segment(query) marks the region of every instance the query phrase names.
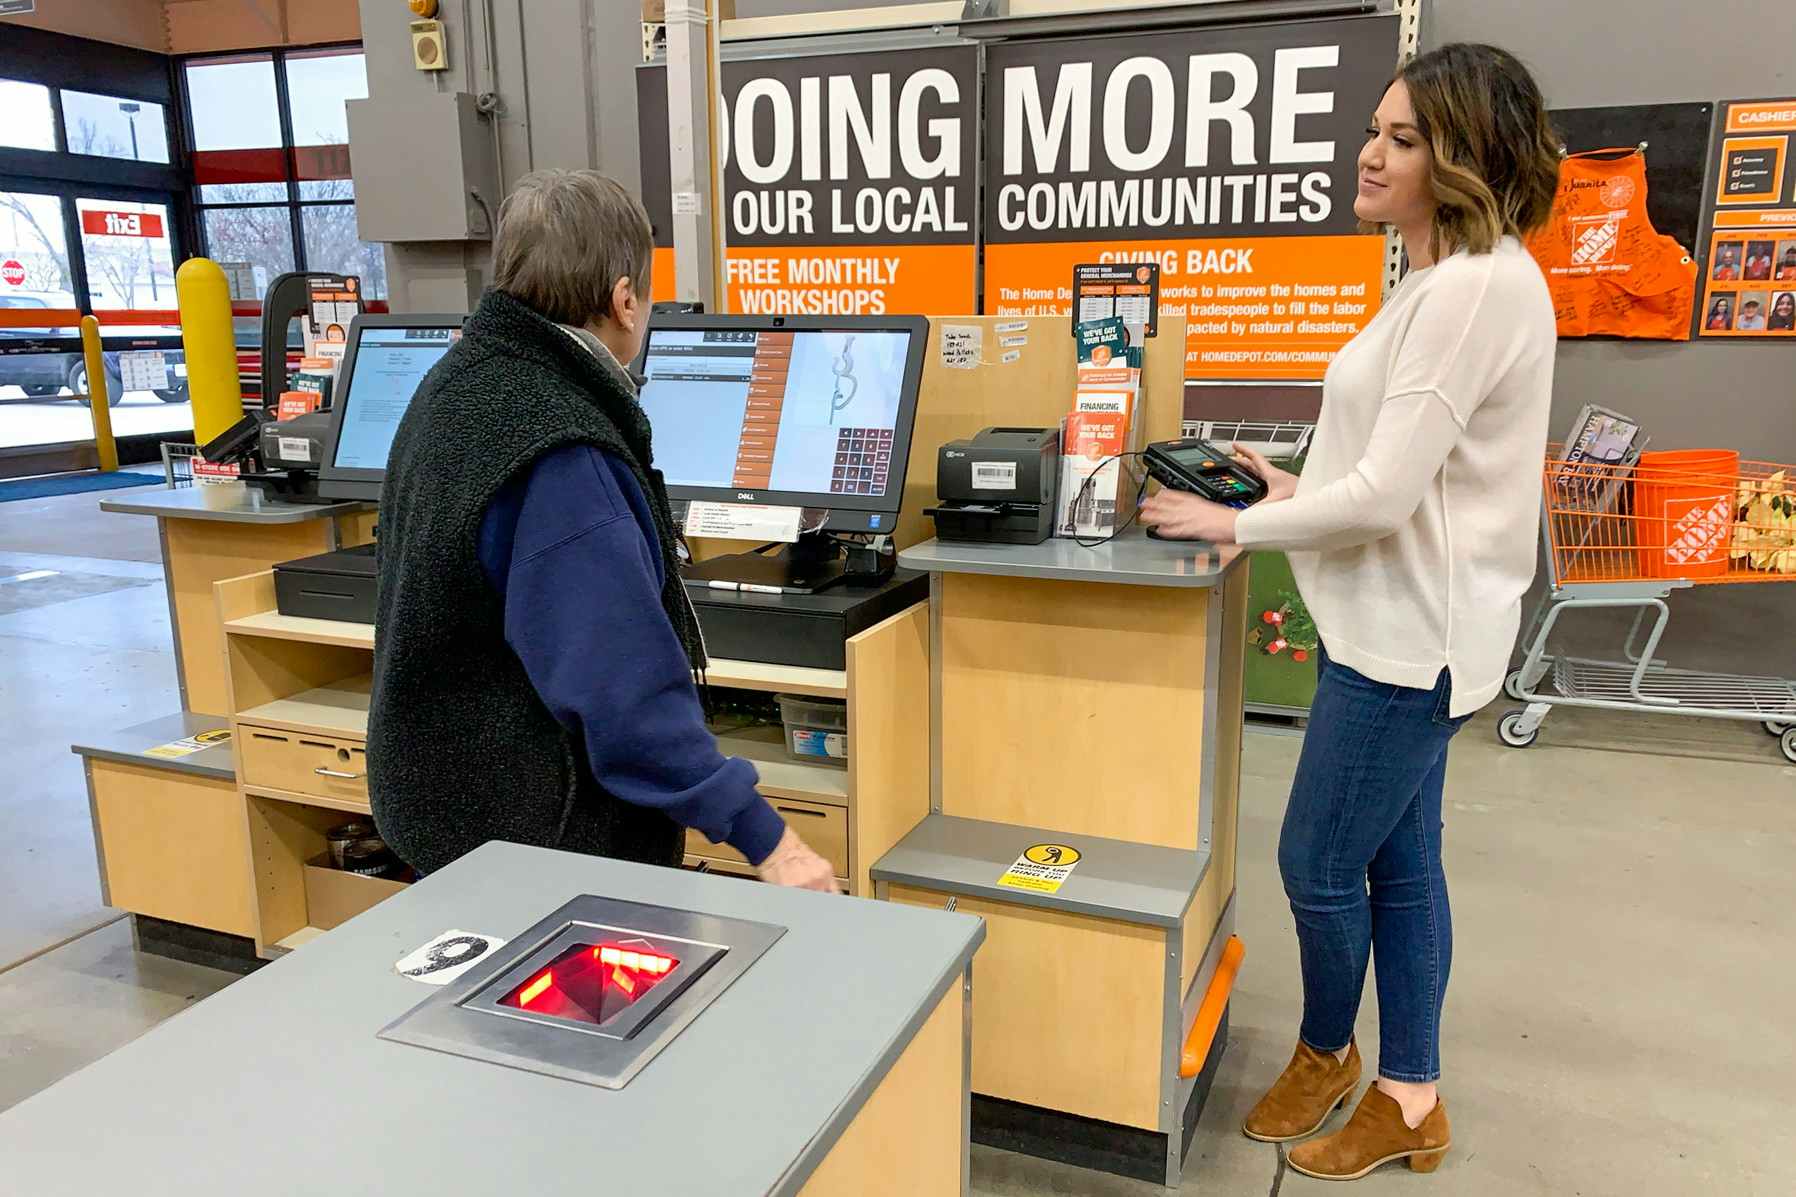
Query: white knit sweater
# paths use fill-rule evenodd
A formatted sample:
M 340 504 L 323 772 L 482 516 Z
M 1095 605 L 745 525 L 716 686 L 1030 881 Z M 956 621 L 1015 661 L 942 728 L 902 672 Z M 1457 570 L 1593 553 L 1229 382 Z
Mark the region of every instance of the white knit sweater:
M 1518 631 L 1521 600 L 1536 573 L 1541 470 L 1548 423 L 1556 340 L 1555 312 L 1541 271 L 1519 241 L 1507 237 L 1489 254 L 1456 253 L 1433 267 L 1411 272 L 1327 371 L 1320 420 L 1295 498 L 1243 511 L 1236 532 L 1241 545 L 1290 551 L 1293 572 L 1331 658 L 1380 682 L 1430 689 L 1444 666 L 1452 672 L 1454 717 L 1476 711 L 1499 692 Z

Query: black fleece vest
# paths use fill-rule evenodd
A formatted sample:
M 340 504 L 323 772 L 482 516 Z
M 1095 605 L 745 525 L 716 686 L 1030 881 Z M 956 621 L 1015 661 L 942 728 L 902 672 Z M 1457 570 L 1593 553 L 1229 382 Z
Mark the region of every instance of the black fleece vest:
M 369 716 L 368 759 L 371 805 L 380 833 L 406 863 L 433 872 L 489 840 L 496 839 L 660 864 L 679 863 L 683 831 L 663 815 L 618 801 L 595 780 L 582 740 L 568 732 L 544 706 L 503 634 L 503 606 L 478 560 L 478 530 L 490 500 L 546 453 L 571 444 L 595 445 L 628 465 L 653 510 L 666 580 L 661 601 L 696 670 L 704 669 L 703 651 L 678 572 L 677 542 L 661 475 L 651 467 L 650 429 L 628 378 L 614 361 L 600 359 L 562 330 L 504 292 L 488 291 L 467 325 L 464 337 L 423 380 L 394 438 L 380 503 L 374 676 Z

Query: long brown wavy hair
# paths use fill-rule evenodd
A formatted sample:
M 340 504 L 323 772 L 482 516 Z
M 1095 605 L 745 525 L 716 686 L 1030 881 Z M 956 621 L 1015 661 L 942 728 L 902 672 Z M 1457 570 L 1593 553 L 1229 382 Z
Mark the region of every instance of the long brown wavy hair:
M 1435 257 L 1462 249 L 1479 254 L 1490 252 L 1504 235 L 1524 235 L 1545 223 L 1551 214 L 1558 184 L 1561 143 L 1550 122 L 1540 88 L 1526 67 L 1509 52 L 1486 44 L 1451 43 L 1416 58 L 1398 70 L 1394 78 L 1406 84 L 1420 134 L 1432 148 L 1431 184 L 1437 204 L 1432 247 Z

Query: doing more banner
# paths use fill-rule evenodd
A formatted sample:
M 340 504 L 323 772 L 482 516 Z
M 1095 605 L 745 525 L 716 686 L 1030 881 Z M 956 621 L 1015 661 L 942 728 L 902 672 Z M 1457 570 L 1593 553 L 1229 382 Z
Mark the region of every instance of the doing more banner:
M 804 315 L 966 313 L 976 309 L 975 175 L 977 49 L 968 45 L 933 50 L 856 53 L 725 62 L 720 148 L 725 176 L 726 275 L 730 312 Z M 666 79 L 664 67 L 643 67 L 637 72 L 644 199 L 656 231 L 655 299 L 674 296 Z
M 1365 125 L 1390 78 L 1396 51 L 1396 17 L 1374 17 L 1071 41 L 1001 42 L 988 50 L 984 234 L 986 311 L 997 315 L 1037 315 L 1069 311 L 1072 267 L 1079 262 L 1155 261 L 1161 266 L 1161 311 L 1188 317 L 1188 379 L 1319 379 L 1338 349 L 1369 322 L 1380 304 L 1384 240 L 1359 234 L 1353 207 Z
M 1365 126 L 1391 76 L 1396 57 L 1398 18 L 1374 16 L 1096 38 L 1041 40 L 729 61 L 722 65 L 728 310 L 748 314 L 952 314 L 978 311 L 979 251 L 983 244 L 983 312 L 1021 316 L 1068 313 L 1074 265 L 1094 262 L 1156 262 L 1161 268 L 1161 312 L 1188 318 L 1186 377 L 1193 380 L 1313 380 L 1378 311 L 1384 268 L 1383 237 L 1360 234 L 1353 210 Z M 637 72 L 643 192 L 656 232 L 655 299 L 674 297 L 666 70 L 645 66 Z M 984 54 L 984 112 L 979 111 L 980 53 Z

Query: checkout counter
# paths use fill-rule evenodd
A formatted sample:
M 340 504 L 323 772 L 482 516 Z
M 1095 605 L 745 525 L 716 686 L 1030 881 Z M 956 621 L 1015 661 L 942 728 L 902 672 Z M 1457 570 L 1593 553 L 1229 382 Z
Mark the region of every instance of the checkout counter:
M 847 1076 L 877 1077 L 917 1028 L 904 1020 L 943 1002 L 931 979 L 965 971 L 966 957 L 910 939 L 921 906 L 981 916 L 983 948 L 974 1023 L 955 1013 L 951 1038 L 970 1037 L 970 1083 L 906 1116 L 932 1128 L 947 1107 L 972 1140 L 1174 1186 L 1228 1037 L 1228 1001 L 1242 949 L 1232 933 L 1248 574 L 1240 554 L 1125 535 L 1108 544 L 953 544 L 930 540 L 939 447 L 994 426 L 1056 424 L 1076 384 L 1067 319 L 956 318 L 1023 341 L 999 360 L 944 366 L 939 338 L 929 335 L 893 539 L 902 571 L 928 576 L 928 596 L 847 637 L 839 667 L 714 658 L 712 687 L 845 700 L 847 767 L 795 761 L 752 731 L 725 735 L 723 750 L 757 761 L 763 790 L 831 861 L 848 893 L 888 902 L 818 901 L 736 881 L 493 846 L 413 886 L 320 868 L 327 828 L 369 810 L 362 768 L 374 628 L 281 612 L 270 565 L 329 547 L 323 542 L 212 563 L 211 611 L 185 625 L 184 660 L 214 656 L 233 745 L 196 754 L 164 794 L 118 753 L 146 751 L 172 724 L 88 744 L 90 771 L 133 770 L 131 794 L 95 795 L 96 837 L 113 898 L 136 912 L 222 930 L 274 965 L 0 1121 L 0 1154 L 37 1138 L 24 1176 L 60 1175 L 76 1126 L 106 1121 L 129 1147 L 69 1173 L 100 1182 L 198 1176 L 178 1146 L 182 1126 L 212 1119 L 244 1130 L 203 1150 L 210 1163 L 270 1191 L 321 1175 L 277 1151 L 296 1123 L 352 1127 L 345 1144 L 308 1143 L 305 1158 L 348 1176 L 381 1177 L 394 1142 L 418 1145 L 409 1185 L 451 1193 L 550 1190 L 593 1182 L 594 1169 L 634 1191 L 795 1192 L 827 1175 L 866 1095 Z M 618 1093 L 372 1038 L 421 999 L 391 962 L 448 927 L 514 937 L 569 900 L 590 893 L 787 927 L 787 933 Z M 812 1191 L 935 1193 L 963 1184 L 918 1155 L 935 1130 L 881 1134 L 867 1176 Z M 1147 442 L 1179 436 L 1184 321 L 1169 316 L 1148 346 L 1140 417 Z M 570 1163 L 559 1144 L 590 1144 L 597 1109 L 638 1129 Z M 689 870 L 752 872 L 698 835 L 688 840 Z M 344 543 L 372 521 L 371 512 L 306 508 Z M 210 882 L 196 885 L 195 859 L 150 850 L 173 835 L 202 844 Z M 128 1090 L 164 1092 L 192 1066 L 200 1071 L 147 1111 Z M 816 1074 L 794 1093 L 778 1070 L 788 1056 Z M 695 1153 L 680 1133 L 694 1125 L 728 1138 Z M 216 515 L 219 535 L 243 521 Z
M 1031 546 L 927 542 L 900 554 L 903 565 L 931 573 L 930 815 L 873 868 L 877 895 L 893 901 L 980 914 L 991 936 L 981 962 L 972 1080 L 975 1141 L 1177 1186 L 1192 1135 L 1227 1042 L 1227 1002 L 1243 949 L 1232 934 L 1248 577 L 1241 550 L 1152 540 L 1137 529 L 1095 549 L 1062 538 Z
M 404 1192 L 448 1197 L 551 1193 L 905 1195 L 967 1191 L 967 1017 L 972 959 L 985 933 L 978 920 L 494 842 L 312 944 L 243 980 L 0 1116 L 5 1190 L 22 1194 L 129 1193 L 137 1197 Z M 632 948 L 644 933 L 676 962 L 617 1018 L 540 1018 L 513 1007 L 477 1008 L 480 996 L 570 937 Z M 438 990 L 398 973 L 395 963 L 451 928 L 508 941 Z M 503 1054 L 535 1032 L 569 1065 L 623 1043 L 650 1044 L 636 1071 L 614 1088 L 572 1066 L 551 1073 Z M 467 1040 L 423 1047 L 406 1031 L 446 1005 L 463 1014 Z M 610 1038 L 636 1009 L 678 986 L 625 1040 Z M 646 967 L 604 977 L 611 991 L 644 984 Z M 723 951 L 688 981 L 706 949 Z

